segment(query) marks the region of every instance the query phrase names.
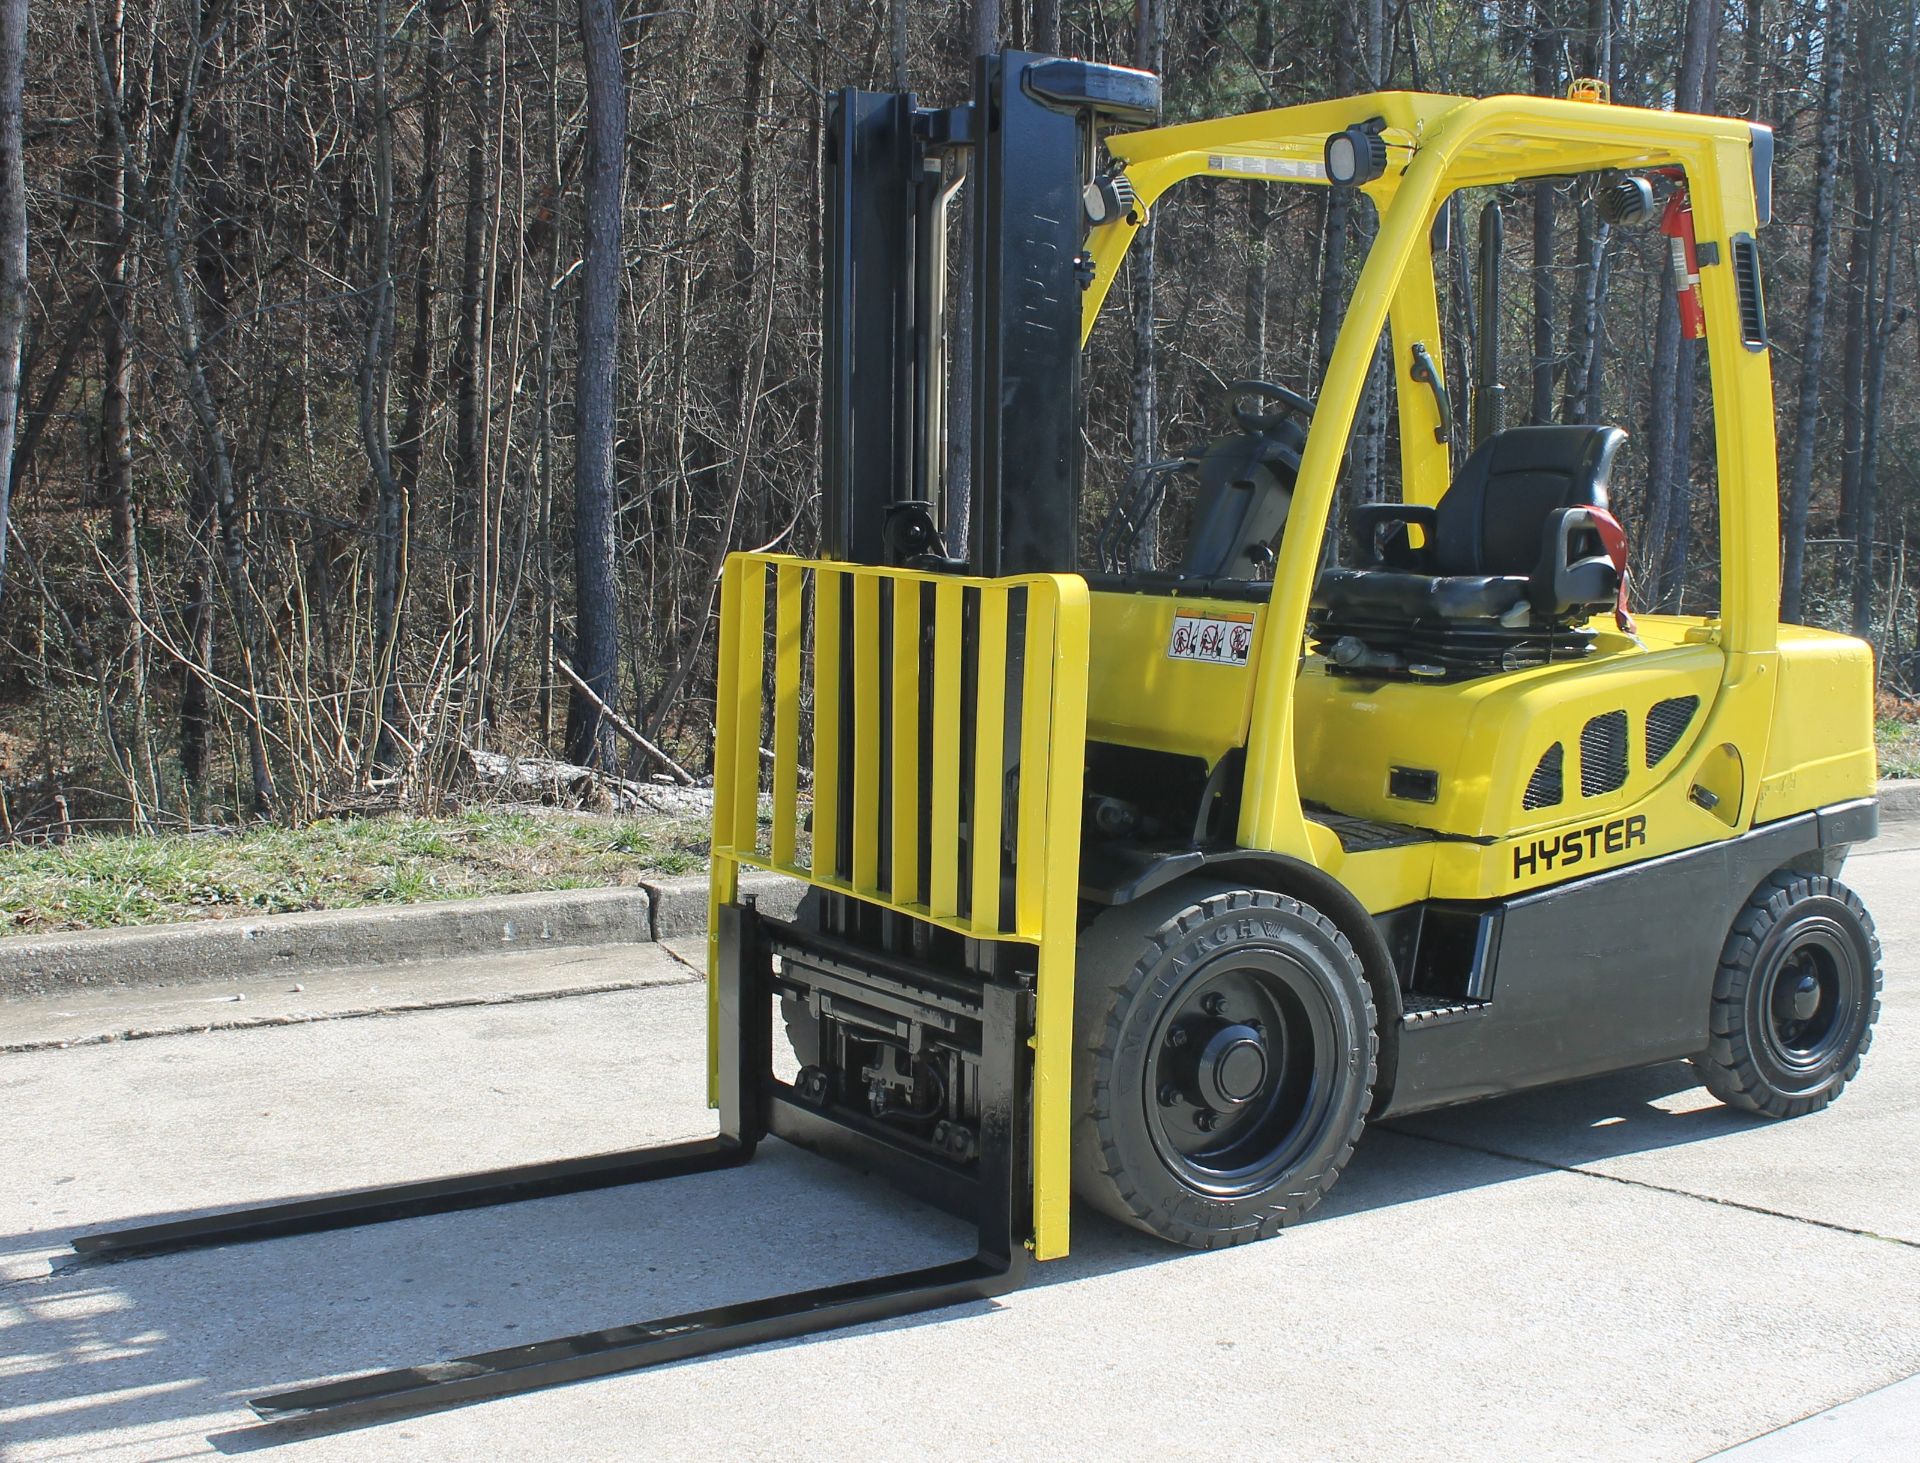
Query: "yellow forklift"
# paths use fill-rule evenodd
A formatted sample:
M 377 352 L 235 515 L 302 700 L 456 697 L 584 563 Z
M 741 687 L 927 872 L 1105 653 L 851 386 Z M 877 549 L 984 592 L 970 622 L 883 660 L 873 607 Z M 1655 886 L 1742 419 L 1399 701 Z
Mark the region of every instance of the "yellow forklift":
M 1152 75 L 1010 51 L 979 61 L 969 103 L 932 110 L 901 94 L 842 92 L 829 129 L 822 558 L 737 553 L 725 566 L 719 645 L 710 954 L 713 1139 L 259 1209 L 76 1241 L 99 1260 L 438 1212 L 742 1164 L 768 1136 L 848 1160 L 974 1221 L 977 1249 L 944 1265 L 279 1393 L 253 1404 L 267 1419 L 429 1408 L 1000 1294 L 1068 1248 L 1070 1196 L 1175 1244 L 1212 1247 L 1263 1237 L 1306 1215 L 1335 1181 L 1366 1121 L 1682 1057 L 1721 1100 L 1779 1118 L 1824 1107 L 1856 1072 L 1879 1007 L 1879 950 L 1869 915 L 1837 878 L 1849 846 L 1875 833 L 1870 649 L 1856 640 L 1779 623 L 1774 418 L 1758 234 L 1770 211 L 1771 133 L 1747 121 L 1615 107 L 1591 84 L 1562 99 L 1383 93 L 1162 128 Z M 1633 616 L 1609 480 L 1624 433 L 1610 424 L 1503 424 L 1494 328 L 1482 329 L 1470 442 L 1458 442 L 1436 286 L 1436 226 L 1457 193 L 1574 177 L 1610 221 L 1665 233 L 1685 328 L 1708 345 L 1719 484 L 1719 614 Z M 1139 474 L 1096 534 L 1082 535 L 1082 348 L 1135 235 L 1167 190 L 1197 177 L 1364 192 L 1379 218 L 1316 400 L 1276 382 L 1232 382 L 1215 442 Z M 1327 544 L 1347 444 L 1382 335 L 1390 343 L 1400 500 L 1353 509 L 1344 545 Z M 960 205 L 974 218 L 974 420 L 946 423 L 947 231 Z M 1142 568 L 1141 536 L 1170 491 L 1187 496 L 1185 540 L 1170 568 Z M 741 895 L 742 870 L 771 870 L 809 886 L 796 919 L 775 918 Z M 944 445 L 960 430 L 972 440 L 972 513 L 952 522 Z M 1497 305 L 1498 249 L 1483 249 L 1481 306 Z

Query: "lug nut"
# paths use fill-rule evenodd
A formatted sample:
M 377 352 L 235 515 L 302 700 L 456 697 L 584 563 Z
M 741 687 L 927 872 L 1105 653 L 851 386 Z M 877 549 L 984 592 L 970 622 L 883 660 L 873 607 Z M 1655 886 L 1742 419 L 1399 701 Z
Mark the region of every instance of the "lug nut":
M 1159 1105 L 1166 1107 L 1171 1107 L 1177 1104 L 1180 1098 L 1179 1088 L 1171 1083 L 1161 1085 L 1158 1094 Z
M 1218 1116 L 1210 1111 L 1202 1110 L 1196 1112 L 1195 1123 L 1201 1132 L 1210 1133 L 1218 1127 Z
M 1167 1038 L 1167 1045 L 1176 1049 L 1186 1047 L 1189 1039 L 1188 1034 L 1184 1028 L 1176 1026 L 1169 1034 Z
M 1219 1017 L 1224 1012 L 1226 1004 L 1224 996 L 1216 992 L 1206 995 L 1201 1002 L 1201 1007 L 1209 1016 Z

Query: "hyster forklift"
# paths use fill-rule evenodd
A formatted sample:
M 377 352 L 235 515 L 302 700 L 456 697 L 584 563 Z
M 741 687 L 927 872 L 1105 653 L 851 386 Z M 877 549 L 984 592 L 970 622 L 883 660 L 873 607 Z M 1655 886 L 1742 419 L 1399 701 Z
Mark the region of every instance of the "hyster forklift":
M 907 95 L 841 92 L 829 127 L 822 558 L 737 553 L 725 565 L 720 626 L 710 940 L 710 1082 L 720 1133 L 703 1141 L 260 1209 L 77 1241 L 100 1259 L 384 1220 L 739 1165 L 770 1135 L 878 1172 L 977 1224 L 977 1251 L 948 1264 L 278 1394 L 253 1404 L 267 1418 L 430 1407 L 994 1296 L 1067 1250 L 1070 1197 L 1178 1245 L 1211 1247 L 1261 1238 L 1308 1214 L 1337 1178 L 1366 1122 L 1594 1074 L 1686 1058 L 1720 1100 L 1775 1118 L 1820 1109 L 1856 1074 L 1879 1006 L 1879 949 L 1867 911 L 1836 878 L 1849 847 L 1876 831 L 1868 646 L 1779 622 L 1774 418 L 1758 234 L 1770 211 L 1771 133 L 1745 121 L 1616 107 L 1592 84 L 1563 99 L 1383 93 L 1162 128 L 1151 74 L 1011 51 L 979 61 L 969 104 L 929 110 Z M 1475 391 L 1471 444 L 1457 441 L 1435 277 L 1436 224 L 1458 192 L 1574 177 L 1611 222 L 1665 232 L 1685 328 L 1709 348 L 1718 483 L 1721 612 L 1709 618 L 1630 613 L 1626 537 L 1607 495 L 1623 432 L 1606 424 L 1505 425 L 1490 372 Z M 1233 381 L 1217 441 L 1130 481 L 1081 569 L 1082 348 L 1137 232 L 1166 190 L 1200 177 L 1364 192 L 1379 218 L 1316 401 L 1276 382 Z M 970 515 L 956 523 L 946 471 L 947 234 L 960 205 L 973 210 L 973 366 Z M 1401 501 L 1353 509 L 1341 553 L 1323 552 L 1352 426 L 1383 337 L 1391 351 Z M 1140 538 L 1174 482 L 1191 500 L 1183 549 L 1144 568 Z M 770 871 L 809 886 L 795 918 L 775 918 L 742 894 L 742 870 Z

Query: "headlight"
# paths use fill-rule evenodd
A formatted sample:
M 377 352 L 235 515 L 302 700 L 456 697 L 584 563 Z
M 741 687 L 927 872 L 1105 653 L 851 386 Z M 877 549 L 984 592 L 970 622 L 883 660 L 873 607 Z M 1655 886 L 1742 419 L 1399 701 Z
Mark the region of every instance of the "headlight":
M 1386 168 L 1387 148 L 1381 133 L 1384 123 L 1380 118 L 1369 122 L 1356 124 L 1329 137 L 1325 145 L 1325 164 L 1329 181 L 1339 186 L 1358 186 L 1382 176 Z

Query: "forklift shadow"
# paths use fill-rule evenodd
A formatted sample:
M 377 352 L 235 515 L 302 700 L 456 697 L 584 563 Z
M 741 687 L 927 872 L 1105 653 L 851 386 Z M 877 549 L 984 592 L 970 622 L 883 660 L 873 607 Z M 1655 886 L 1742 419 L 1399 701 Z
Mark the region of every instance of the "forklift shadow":
M 1770 1127 L 1770 1120 L 1721 1104 L 1704 1090 L 1692 1065 L 1682 1061 L 1592 1078 L 1387 1121 L 1381 1130 L 1428 1143 L 1470 1150 L 1539 1167 L 1570 1168 Z
M 428 1362 L 938 1263 L 970 1250 L 971 1227 L 821 1159 L 772 1141 L 746 1166 L 704 1174 L 374 1225 L 120 1262 L 57 1266 L 50 1275 L 0 1283 L 0 1440 L 66 1454 L 108 1439 L 153 1458 L 203 1449 L 203 1439 L 225 1452 L 247 1451 L 342 1427 L 315 1423 L 251 1425 L 246 1399 L 318 1379 Z M 83 1231 L 74 1229 L 0 1237 L 0 1263 L 44 1255 Z M 203 1217 L 199 1212 L 119 1216 L 112 1227 Z
M 1365 1129 L 1341 1178 L 1307 1222 L 1363 1220 L 1370 1213 L 1637 1154 L 1727 1137 L 1770 1125 L 1766 1119 L 1720 1105 L 1703 1091 L 1690 1064 L 1678 1062 L 1586 1079 L 1385 1122 Z M 1188 1255 L 1078 1204 L 1074 1211 L 1073 1253 L 1063 1261 L 1037 1267 L 1031 1284 L 1057 1283 Z
M 773 1141 L 749 1165 L 729 1171 L 354 1229 L 77 1269 L 0 1285 L 1 1435 L 20 1447 L 134 1436 L 149 1457 L 210 1441 L 224 1452 L 252 1451 L 340 1425 L 241 1426 L 245 1399 L 298 1382 L 455 1356 L 952 1259 L 972 1244 L 970 1226 L 903 1198 L 884 1184 Z M 1755 1122 L 1714 1105 L 1660 1104 L 1693 1084 L 1688 1067 L 1677 1065 L 1597 1079 L 1385 1125 L 1363 1137 L 1346 1173 L 1315 1217 L 1353 1224 L 1372 1212 L 1597 1160 L 1741 1132 Z M 1073 1255 L 1032 1271 L 1035 1286 L 1072 1283 L 1189 1256 L 1082 1207 L 1076 1210 Z M 874 1333 L 991 1314 L 1007 1302 L 982 1302 L 854 1328 Z M 0 1240 L 0 1254 L 20 1255 L 72 1237 L 43 1233 Z M 812 1345 L 812 1336 L 771 1346 Z

